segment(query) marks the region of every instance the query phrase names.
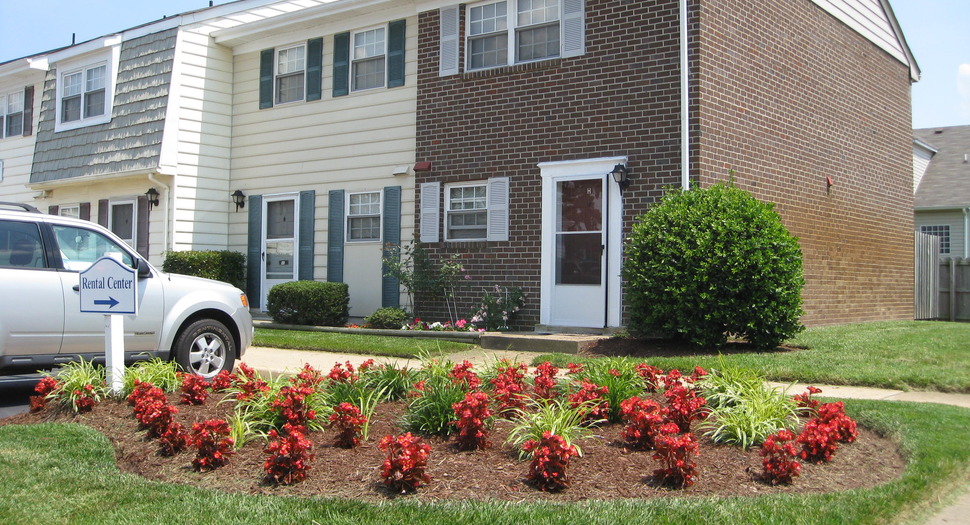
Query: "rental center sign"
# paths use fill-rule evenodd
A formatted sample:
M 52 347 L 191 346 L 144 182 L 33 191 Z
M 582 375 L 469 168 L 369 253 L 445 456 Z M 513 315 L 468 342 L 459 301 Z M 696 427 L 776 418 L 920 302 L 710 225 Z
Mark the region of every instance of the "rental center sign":
M 120 314 L 137 315 L 137 290 L 135 270 L 110 257 L 102 257 L 79 275 L 80 311 L 86 313 L 99 313 L 109 315 Z

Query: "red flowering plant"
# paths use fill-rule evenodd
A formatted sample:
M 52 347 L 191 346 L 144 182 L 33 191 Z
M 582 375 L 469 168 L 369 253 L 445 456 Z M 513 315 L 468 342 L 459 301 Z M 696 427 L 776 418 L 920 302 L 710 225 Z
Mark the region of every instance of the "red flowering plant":
M 662 468 L 654 470 L 654 478 L 660 485 L 668 485 L 679 488 L 685 488 L 693 485 L 697 474 L 697 467 L 692 458 L 699 454 L 699 446 L 693 435 L 689 433 L 679 434 L 679 428 L 675 423 L 669 422 L 661 426 L 655 440 L 655 451 L 653 458 L 660 461 Z
M 527 481 L 533 484 L 541 490 L 553 492 L 565 489 L 569 484 L 567 473 L 570 458 L 579 455 L 576 447 L 568 444 L 566 440 L 562 437 L 546 430 L 540 440 L 530 440 L 524 443 L 522 447 L 525 452 L 531 454 L 532 459 L 527 476 Z
M 195 374 L 180 373 L 181 381 L 181 403 L 189 405 L 203 405 L 209 394 L 210 383 L 204 378 Z
M 404 493 L 411 492 L 417 489 L 421 483 L 429 483 L 431 478 L 426 471 L 428 458 L 431 450 L 430 446 L 422 442 L 421 438 L 408 433 L 400 436 L 386 435 L 379 443 L 379 449 L 387 454 L 381 470 L 381 476 L 384 483 L 397 492 Z
M 844 412 L 844 403 L 840 401 L 837 402 L 821 404 L 817 409 L 818 416 L 817 417 L 822 423 L 829 425 L 833 428 L 832 432 L 836 437 L 839 442 L 847 443 L 851 443 L 855 441 L 858 435 L 856 422 Z
M 637 450 L 649 450 L 654 448 L 655 437 L 664 421 L 663 413 L 659 404 L 652 400 L 639 398 L 635 396 L 621 402 L 620 414 L 626 425 L 621 435 L 630 449 Z
M 542 399 L 552 399 L 555 395 L 555 388 L 557 384 L 556 379 L 559 369 L 547 361 L 537 365 L 533 384 L 535 396 Z
M 263 394 L 269 392 L 271 389 L 267 382 L 262 379 L 256 371 L 244 363 L 239 363 L 240 374 L 235 383 L 229 390 L 237 401 L 242 402 L 252 401 Z
M 210 383 L 210 386 L 213 392 L 223 392 L 229 390 L 238 380 L 238 376 L 235 375 L 226 370 L 222 370 L 214 377 Z
M 648 365 L 645 363 L 640 363 L 635 366 L 636 373 L 643 379 L 645 388 L 647 392 L 657 392 L 661 384 L 661 377 L 664 372 L 662 369 Z
M 692 421 L 705 417 L 702 409 L 706 403 L 705 399 L 699 396 L 693 388 L 688 388 L 678 382 L 669 384 L 663 394 L 667 403 L 664 412 L 667 419 L 677 425 L 681 433 L 689 432 Z
M 493 396 L 498 404 L 498 413 L 504 415 L 512 414 L 525 408 L 525 403 L 528 398 L 524 393 L 525 389 L 524 376 L 528 366 L 522 363 L 513 363 L 504 359 L 497 368 L 498 375 L 490 381 L 494 388 Z
M 334 446 L 342 448 L 355 448 L 360 442 L 361 427 L 368 421 L 367 417 L 363 415 L 358 407 L 348 402 L 342 402 L 334 408 L 329 417 L 329 428 L 336 428 L 338 432 L 334 440 Z
M 310 421 L 316 419 L 316 411 L 308 401 L 308 397 L 317 393 L 314 389 L 306 386 L 282 386 L 270 403 L 270 411 L 277 416 L 278 424 L 273 425 L 278 428 L 287 423 L 296 427 L 307 427 Z
M 353 365 L 350 361 L 346 361 L 344 366 L 339 363 L 339 362 L 334 365 L 328 375 L 328 378 L 335 383 L 354 383 L 359 377 Z
M 805 392 L 801 394 L 797 394 L 793 396 L 793 400 L 799 408 L 807 410 L 817 414 L 817 409 L 820 403 L 819 401 L 812 398 L 811 396 L 822 392 L 822 390 L 814 386 L 809 386 Z
M 796 437 L 790 430 L 784 429 L 768 437 L 761 446 L 760 452 L 764 469 L 761 476 L 764 481 L 772 485 L 792 483 L 794 477 L 800 474 L 801 466 L 795 459 L 798 454 L 794 441 Z
M 283 427 L 282 431 L 270 430 L 269 435 L 270 440 L 264 452 L 270 455 L 264 463 L 264 469 L 268 481 L 274 484 L 290 485 L 304 480 L 310 468 L 309 462 L 315 457 L 311 452 L 312 448 L 312 442 L 306 438 L 306 429 L 286 423 Z
M 61 384 L 54 378 L 50 376 L 45 376 L 35 385 L 34 390 L 38 394 L 29 397 L 30 407 L 30 412 L 36 412 L 42 410 L 46 405 L 49 399 L 51 399 L 56 391 L 61 388 Z
M 60 386 L 48 394 L 48 398 L 59 402 L 62 406 L 67 407 L 78 413 L 88 412 L 99 402 L 110 394 L 105 381 L 105 371 L 103 366 L 95 364 L 91 361 L 79 360 L 63 364 L 56 374 L 56 378 Z
M 185 450 L 188 446 L 189 436 L 184 426 L 180 423 L 176 422 L 172 422 L 169 426 L 158 438 L 160 446 L 160 454 L 164 456 L 173 456 Z
M 608 420 L 610 412 L 610 405 L 606 397 L 609 392 L 608 386 L 601 386 L 584 379 L 583 379 L 579 390 L 568 396 L 568 401 L 573 408 L 578 408 L 583 411 L 583 419 L 588 422 Z
M 583 364 L 579 363 L 580 364 L 574 363 L 567 363 L 567 375 L 575 375 L 584 372 L 585 368 Z
M 488 395 L 483 392 L 468 392 L 463 400 L 452 405 L 455 415 L 458 419 L 452 423 L 460 429 L 456 437 L 458 450 L 469 450 L 484 449 L 490 446 L 487 436 L 486 428 L 489 420 L 493 415 L 492 411 L 488 408 L 489 400 Z
M 473 364 L 465 359 L 463 362 L 454 366 L 450 373 L 451 376 L 456 383 L 463 384 L 469 390 L 477 390 L 481 385 L 481 380 L 472 369 Z
M 76 412 L 81 413 L 91 412 L 96 402 L 100 400 L 100 397 L 95 390 L 95 386 L 92 384 L 85 384 L 82 388 L 74 390 L 71 395 Z
M 797 438 L 797 442 L 801 447 L 799 453 L 799 457 L 804 460 L 819 463 L 830 461 L 838 447 L 838 438 L 834 426 L 825 423 L 816 418 L 807 422 L 802 431 Z
M 193 467 L 198 471 L 209 471 L 227 464 L 234 453 L 234 441 L 230 436 L 231 431 L 228 423 L 224 420 L 213 420 L 193 424 L 189 442 L 198 449 L 196 457 L 192 461 Z
M 323 384 L 327 380 L 329 376 L 324 374 L 310 365 L 309 363 L 305 363 L 303 368 L 294 376 L 288 380 L 295 386 L 301 386 L 311 388 L 316 388 Z

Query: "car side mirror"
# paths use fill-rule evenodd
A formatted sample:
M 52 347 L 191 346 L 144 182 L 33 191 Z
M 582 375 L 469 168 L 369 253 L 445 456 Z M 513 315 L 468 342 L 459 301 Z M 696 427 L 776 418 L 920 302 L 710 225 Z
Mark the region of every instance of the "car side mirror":
M 139 258 L 137 261 L 137 274 L 139 278 L 151 278 L 152 276 L 151 269 L 148 263 L 143 259 Z

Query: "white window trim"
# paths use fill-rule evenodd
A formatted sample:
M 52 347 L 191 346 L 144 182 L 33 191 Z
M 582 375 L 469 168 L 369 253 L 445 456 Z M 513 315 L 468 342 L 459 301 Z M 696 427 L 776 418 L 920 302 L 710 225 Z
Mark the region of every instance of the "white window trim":
M 950 255 L 952 250 L 952 229 L 950 224 L 931 224 L 929 225 L 920 225 L 920 233 L 932 235 L 939 237 L 940 241 L 940 255 Z M 946 240 L 946 245 L 944 246 L 943 241 L 945 237 Z M 945 236 L 942 233 L 945 228 Z
M 79 58 L 61 62 L 57 64 L 57 69 L 55 119 L 55 133 L 110 122 L 113 111 L 113 104 L 117 81 L 116 76 L 120 59 L 121 44 L 116 44 L 107 49 Z M 78 120 L 67 122 L 61 122 L 64 79 L 66 75 L 96 67 L 105 64 L 105 109 L 103 115 L 87 118 L 83 118 L 83 89 L 82 93 L 82 117 Z
M 559 55 L 530 60 L 517 60 L 518 50 L 516 43 L 516 30 L 519 29 L 518 22 L 518 0 L 487 0 L 466 5 L 465 10 L 465 34 L 464 38 L 465 54 L 465 65 L 466 71 L 483 71 L 520 64 L 539 62 L 558 59 L 568 55 L 564 52 L 564 26 L 565 18 L 563 9 L 565 0 L 559 0 L 559 17 L 557 21 L 559 28 L 559 43 L 560 47 Z M 506 63 L 487 67 L 475 68 L 471 67 L 471 47 L 469 43 L 473 38 L 471 34 L 471 9 L 478 7 L 502 2 L 506 1 L 506 16 L 507 58 Z
M 383 238 L 383 226 L 385 198 L 382 191 L 377 190 L 373 191 L 345 192 L 345 213 L 344 222 L 345 242 L 349 244 L 381 243 Z M 378 194 L 380 201 L 380 208 L 378 216 L 379 234 L 377 239 L 351 239 L 350 231 L 351 218 L 359 218 L 371 217 L 375 216 L 371 214 L 365 215 L 352 215 L 350 212 L 350 203 L 352 195 L 361 195 L 363 194 Z
M 474 242 L 485 241 L 488 236 L 488 185 L 486 180 L 480 180 L 478 181 L 471 181 L 445 184 L 444 189 L 444 215 L 444 219 L 443 224 L 445 237 L 445 241 L 450 242 Z M 484 196 L 485 207 L 473 211 L 485 212 L 486 222 L 483 228 L 485 231 L 485 236 L 472 238 L 463 238 L 457 239 L 450 236 L 451 231 L 450 226 L 449 217 L 452 211 L 469 211 L 467 210 L 451 210 L 450 190 L 463 187 L 483 187 L 485 190 L 485 198 Z
M 80 218 L 80 206 L 79 202 L 74 204 L 59 205 L 58 210 L 58 215 L 63 217 Z M 67 210 L 74 210 L 77 212 L 72 215 L 66 215 L 65 212 Z
M 453 243 L 462 242 L 503 241 L 508 240 L 509 230 L 508 218 L 509 198 L 509 177 L 496 177 L 482 180 L 449 183 L 444 185 L 443 221 L 444 235 L 444 241 Z M 454 239 L 450 237 L 449 216 L 451 210 L 450 189 L 460 187 L 475 187 L 480 186 L 485 187 L 485 207 L 481 210 L 485 212 L 486 219 L 484 237 Z
M 273 67 L 274 71 L 273 82 L 273 102 L 274 106 L 279 105 L 285 105 L 304 102 L 306 101 L 306 83 L 308 52 L 308 46 L 306 42 L 296 43 L 290 45 L 278 47 L 274 50 L 274 60 Z M 280 74 L 279 69 L 279 56 L 281 52 L 302 47 L 304 48 L 302 73 L 303 77 L 303 96 L 297 100 L 282 102 L 278 100 L 278 92 Z M 295 73 L 287 73 L 287 75 L 295 75 Z
M 388 85 L 387 70 L 389 30 L 387 25 L 378 25 L 351 32 L 350 37 L 350 56 L 348 71 L 349 78 L 348 80 L 349 92 L 360 92 L 384 88 Z M 359 60 L 354 58 L 355 44 L 355 39 L 358 34 L 376 30 L 383 29 L 384 33 L 383 46 L 383 51 L 381 55 L 384 59 L 384 76 L 382 85 L 359 89 L 355 88 L 354 77 L 355 67 L 356 62 L 376 60 L 377 56 Z
M 123 238 L 121 239 L 130 245 L 128 246 L 133 249 L 137 246 L 138 238 L 138 205 L 137 198 L 133 198 L 129 199 L 109 200 L 108 207 L 108 230 L 114 233 L 113 224 L 113 207 L 120 205 L 132 204 L 132 237 L 130 241 Z M 118 234 L 114 234 L 120 238 L 122 237 Z
M 0 139 L 23 136 L 23 128 L 26 123 L 23 119 L 25 108 L 24 91 L 22 87 L 20 90 L 0 90 Z M 21 125 L 21 133 L 16 135 L 6 135 L 7 121 L 8 98 L 13 95 L 14 96 L 19 95 L 21 100 L 21 109 L 20 113 L 22 122 Z

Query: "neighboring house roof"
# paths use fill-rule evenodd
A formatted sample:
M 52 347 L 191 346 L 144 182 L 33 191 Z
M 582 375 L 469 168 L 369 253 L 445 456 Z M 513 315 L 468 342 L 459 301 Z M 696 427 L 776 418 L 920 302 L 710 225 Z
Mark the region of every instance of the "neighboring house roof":
M 949 127 L 920 129 L 914 130 L 915 140 L 931 145 L 936 150 L 917 189 L 915 197 L 915 206 L 916 210 L 925 209 L 961 208 L 970 206 L 970 125 Z

